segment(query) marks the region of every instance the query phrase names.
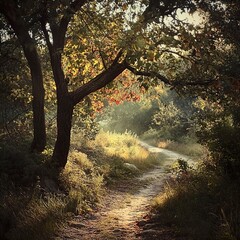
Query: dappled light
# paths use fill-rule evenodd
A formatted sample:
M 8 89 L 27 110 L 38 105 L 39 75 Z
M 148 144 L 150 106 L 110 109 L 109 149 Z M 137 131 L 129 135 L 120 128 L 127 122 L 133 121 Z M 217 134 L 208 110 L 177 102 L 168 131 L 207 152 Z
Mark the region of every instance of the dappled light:
M 78 0 L 30 1 L 0 0 L 0 240 L 78 240 L 158 240 L 240 240 L 240 106 L 239 102 L 240 84 L 240 1 L 181 0 Z

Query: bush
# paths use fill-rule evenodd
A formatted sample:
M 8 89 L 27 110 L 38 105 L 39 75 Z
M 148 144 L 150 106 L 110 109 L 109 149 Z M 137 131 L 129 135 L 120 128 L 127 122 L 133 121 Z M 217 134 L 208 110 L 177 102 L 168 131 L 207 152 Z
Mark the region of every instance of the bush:
M 239 141 L 240 137 L 240 119 L 234 115 L 238 115 L 239 107 L 236 106 L 224 111 L 221 109 L 216 113 L 209 110 L 201 114 L 205 114 L 205 120 L 202 120 L 201 125 L 201 129 L 198 133 L 201 143 L 204 143 L 208 147 L 215 162 L 218 166 L 224 173 L 233 178 L 240 178 L 240 159 L 239 161 L 240 143 Z
M 7 181 L 11 181 L 18 185 L 31 185 L 35 183 L 37 179 L 37 174 L 40 164 L 41 163 L 37 161 L 37 156 L 34 154 L 30 154 L 22 151 L 12 147 L 10 145 L 10 147 L 2 149 L 0 151 L 1 158 L 0 159 L 0 176 L 2 180 L 4 179 Z

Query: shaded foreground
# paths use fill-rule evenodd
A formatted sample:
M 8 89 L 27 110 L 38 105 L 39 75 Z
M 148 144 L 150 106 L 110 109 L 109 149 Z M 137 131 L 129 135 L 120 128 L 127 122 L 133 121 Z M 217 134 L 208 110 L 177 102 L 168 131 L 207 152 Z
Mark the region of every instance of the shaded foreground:
M 157 153 L 161 162 L 161 167 L 157 167 L 153 170 L 144 174 L 140 177 L 129 181 L 123 181 L 122 184 L 113 190 L 109 190 L 107 195 L 104 199 L 102 206 L 96 211 L 84 217 L 82 216 L 77 216 L 69 222 L 69 225 L 65 227 L 55 239 L 55 240 L 72 239 L 84 239 L 82 240 L 99 239 L 154 239 L 154 237 L 164 237 L 161 239 L 173 239 L 174 236 L 171 230 L 165 229 L 161 230 L 153 230 L 146 228 L 146 221 L 151 205 L 151 199 L 162 191 L 166 178 L 167 179 L 170 174 L 168 170 L 170 165 L 175 161 L 180 158 L 187 161 L 191 164 L 193 162 L 188 157 L 171 151 L 159 148 L 153 147 L 145 143 L 141 143 L 141 146 L 145 148 L 152 153 Z

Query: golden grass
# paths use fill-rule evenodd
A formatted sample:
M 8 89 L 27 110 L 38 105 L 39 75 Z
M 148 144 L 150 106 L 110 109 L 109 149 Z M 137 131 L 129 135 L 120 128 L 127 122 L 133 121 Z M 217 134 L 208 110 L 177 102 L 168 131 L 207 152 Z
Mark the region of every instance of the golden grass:
M 104 153 L 110 157 L 112 157 L 116 156 L 120 158 L 125 162 L 127 162 L 133 164 L 142 169 L 150 167 L 150 165 L 158 163 L 157 159 L 152 155 L 145 149 L 139 145 L 139 140 L 138 140 L 136 135 L 135 135 L 130 132 L 126 132 L 123 134 L 116 133 L 112 132 L 105 132 L 101 130 L 96 137 L 95 142 L 94 140 L 94 145 L 103 149 Z
M 240 208 L 239 206 L 240 194 L 237 188 L 239 181 L 234 181 L 220 176 L 216 173 L 205 168 L 193 170 L 175 180 L 170 180 L 166 185 L 163 192 L 161 193 L 154 199 L 153 206 L 156 211 L 159 215 L 159 223 L 162 227 L 167 226 L 171 223 L 175 230 L 187 239 L 202 240 L 235 240 L 240 238 L 240 223 L 239 218 Z
M 68 162 L 65 168 L 62 173 L 62 179 L 64 186 L 68 189 L 70 202 L 68 204 L 68 208 L 72 211 L 76 213 L 80 213 L 88 211 L 91 211 L 92 206 L 98 202 L 102 194 L 103 190 L 104 180 L 104 176 L 100 173 L 98 168 L 90 160 L 86 154 L 79 152 L 75 150 L 70 153 Z

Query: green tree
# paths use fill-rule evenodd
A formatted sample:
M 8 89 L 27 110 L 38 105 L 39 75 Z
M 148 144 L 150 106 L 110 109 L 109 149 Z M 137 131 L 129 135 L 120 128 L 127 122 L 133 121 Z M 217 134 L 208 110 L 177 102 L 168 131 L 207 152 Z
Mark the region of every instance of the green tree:
M 178 34 L 185 35 L 184 27 L 186 23 L 178 20 L 177 10 L 189 8 L 193 11 L 194 7 L 191 1 L 152 1 L 148 2 L 140 1 L 134 3 L 130 1 L 84 1 L 80 0 L 70 1 L 38 1 L 33 4 L 27 1 L 1 0 L 1 11 L 13 29 L 22 46 L 31 71 L 33 82 L 33 109 L 34 115 L 39 114 L 34 126 L 35 132 L 40 125 L 43 132 L 43 95 L 42 73 L 40 59 L 37 50 L 39 45 L 42 45 L 44 40 L 48 50 L 57 94 L 57 138 L 52 159 L 60 169 L 66 165 L 70 142 L 73 108 L 88 95 L 104 87 L 111 82 L 125 70 L 129 70 L 135 74 L 143 76 L 138 80 L 149 84 L 157 84 L 159 80 L 172 86 L 180 83 L 168 80 L 175 78 L 174 67 L 171 71 L 168 65 L 181 67 L 181 58 L 187 58 L 188 47 L 182 48 L 181 40 L 177 39 Z M 81 34 L 88 40 L 96 40 L 91 43 L 94 48 L 102 44 L 103 48 L 98 51 L 101 59 L 103 68 L 99 67 L 99 72 L 81 82 L 80 86 L 71 88 L 63 65 L 63 57 L 64 49 L 69 39 L 77 35 L 71 35 L 71 27 L 76 26 L 80 18 L 87 23 Z M 85 53 L 82 36 L 78 51 Z M 99 33 L 109 36 L 103 42 L 99 41 Z M 94 35 L 90 38 L 86 31 L 89 26 Z M 98 27 L 98 31 L 92 28 L 91 21 Z M 94 54 L 87 59 L 90 62 Z M 42 136 L 41 141 L 45 141 L 45 136 Z M 83 14 L 89 16 L 87 20 Z M 172 24 L 168 23 L 172 19 Z M 41 100 L 36 101 L 36 97 Z M 146 78 L 150 79 L 149 83 Z

